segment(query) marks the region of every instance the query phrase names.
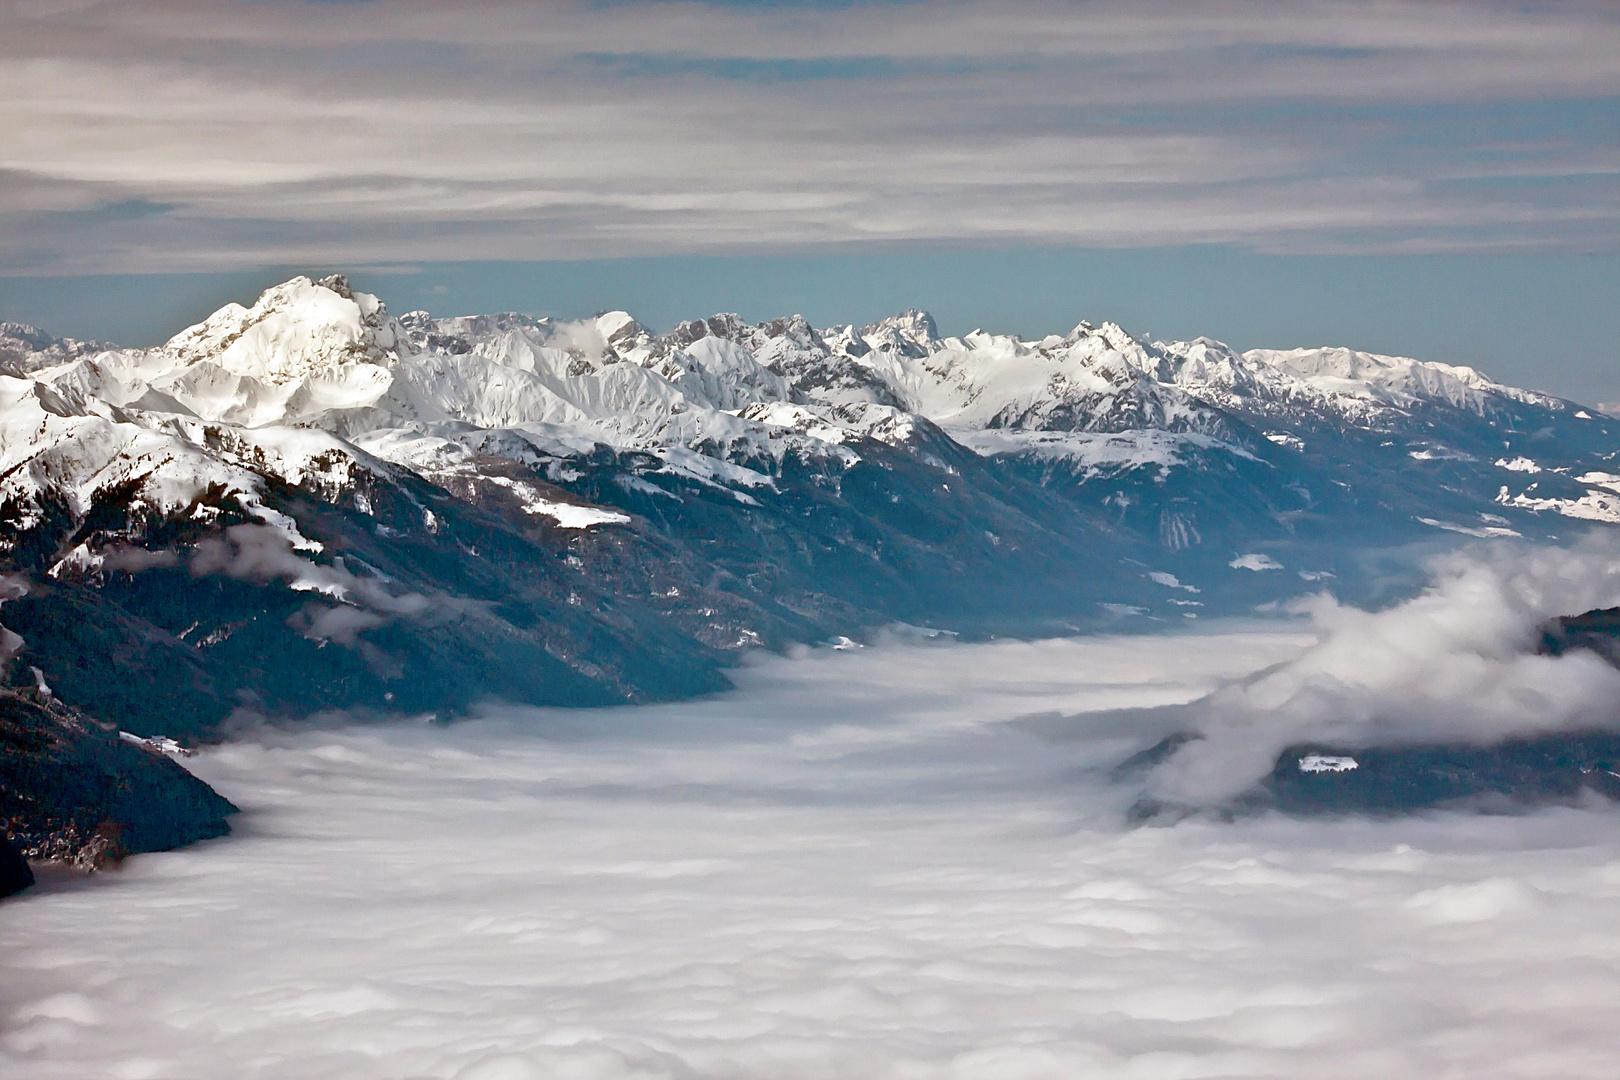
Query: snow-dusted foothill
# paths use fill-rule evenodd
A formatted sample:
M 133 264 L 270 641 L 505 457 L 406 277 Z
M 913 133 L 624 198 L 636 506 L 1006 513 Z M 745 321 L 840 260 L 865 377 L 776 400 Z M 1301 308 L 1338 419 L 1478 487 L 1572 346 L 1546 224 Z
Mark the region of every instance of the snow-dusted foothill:
M 1545 537 L 1578 522 L 1613 522 L 1620 429 L 1564 400 L 1497 384 L 1472 369 L 1331 348 L 1237 352 L 1216 341 L 1150 342 L 1106 321 L 1033 340 L 979 331 L 948 336 L 918 310 L 863 326 L 813 327 L 799 315 L 753 324 L 724 313 L 657 332 L 620 310 L 575 322 L 518 315 L 397 315 L 341 278 L 295 278 L 143 350 L 61 339 L 12 323 L 0 327 L 0 561 L 30 585 L 6 616 L 49 685 L 85 707 L 140 711 L 141 678 L 174 684 L 178 715 L 130 728 L 139 737 L 206 731 L 225 718 L 334 707 L 439 711 L 491 694 L 532 701 L 612 702 L 691 693 L 721 685 L 718 669 L 739 648 L 846 637 L 886 623 L 1046 629 L 1226 613 L 1330 582 L 1344 595 L 1390 574 L 1351 555 L 1369 548 L 1421 550 L 1485 536 Z

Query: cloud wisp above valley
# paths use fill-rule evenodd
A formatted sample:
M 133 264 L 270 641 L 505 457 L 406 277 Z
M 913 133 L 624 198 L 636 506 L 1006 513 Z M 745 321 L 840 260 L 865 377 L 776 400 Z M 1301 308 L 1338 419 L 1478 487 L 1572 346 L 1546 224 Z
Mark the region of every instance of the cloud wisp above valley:
M 1125 246 L 1232 243 L 1264 251 L 1609 251 L 1620 236 L 1611 104 L 1620 88 L 1620 20 L 1602 4 L 1041 4 L 717 5 L 691 4 L 70 4 L 23 0 L 0 13 L 0 122 L 9 133 L 0 163 L 0 272 L 35 274 L 219 269 L 285 263 L 568 258 L 840 248 L 923 243 L 1026 243 Z

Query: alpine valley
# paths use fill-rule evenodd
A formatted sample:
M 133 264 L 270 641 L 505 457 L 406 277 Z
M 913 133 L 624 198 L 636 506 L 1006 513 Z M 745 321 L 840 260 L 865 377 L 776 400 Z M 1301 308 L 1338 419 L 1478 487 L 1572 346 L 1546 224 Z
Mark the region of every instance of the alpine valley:
M 797 316 L 756 324 L 722 314 L 656 334 L 622 311 L 570 323 L 509 313 L 440 319 L 419 311 L 397 316 L 343 279 L 295 278 L 146 350 L 51 337 L 26 325 L 0 324 L 0 547 L 7 696 L 0 737 L 22 746 L 26 718 L 69 714 L 83 739 L 109 737 L 103 756 L 217 738 L 237 722 L 339 711 L 452 715 L 481 699 L 593 706 L 695 695 L 726 687 L 724 671 L 744 650 L 897 633 L 1050 634 L 1097 627 L 1142 628 L 1240 612 L 1323 587 L 1365 603 L 1415 582 L 1419 555 L 1475 537 L 1554 538 L 1620 518 L 1620 423 L 1566 400 L 1499 384 L 1472 369 L 1333 348 L 1236 352 L 1217 341 L 1147 342 L 1108 322 L 1033 341 L 980 332 L 942 338 L 929 315 L 912 310 L 871 325 L 815 328 Z M 220 831 L 217 806 L 198 834 Z

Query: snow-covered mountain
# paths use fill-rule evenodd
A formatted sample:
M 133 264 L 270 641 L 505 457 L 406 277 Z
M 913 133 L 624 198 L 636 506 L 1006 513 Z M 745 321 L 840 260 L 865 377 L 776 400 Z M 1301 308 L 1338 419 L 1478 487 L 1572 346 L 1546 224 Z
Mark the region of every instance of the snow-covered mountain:
M 722 314 L 656 334 L 622 311 L 572 323 L 507 314 L 437 319 L 422 311 L 397 316 L 341 278 L 295 278 L 146 350 L 58 339 L 17 324 L 0 324 L 0 558 L 29 592 L 4 611 L 52 682 L 80 686 L 78 705 L 114 707 L 84 656 L 131 657 L 194 688 L 193 728 L 216 722 L 228 686 L 249 691 L 242 708 L 453 706 L 489 692 L 535 700 L 620 700 L 708 688 L 728 650 L 847 633 L 892 620 L 986 627 L 1124 617 L 1174 619 L 1239 608 L 1336 579 L 1347 589 L 1375 579 L 1364 553 L 1472 536 L 1556 534 L 1580 522 L 1620 523 L 1620 434 L 1605 417 L 1563 400 L 1498 384 L 1472 369 L 1337 349 L 1234 351 L 1216 341 L 1144 342 L 1109 322 L 1035 340 L 979 332 L 942 338 L 929 315 L 912 310 L 872 325 L 814 328 L 798 316 L 752 325 Z M 93 649 L 73 622 L 88 612 L 105 624 Z

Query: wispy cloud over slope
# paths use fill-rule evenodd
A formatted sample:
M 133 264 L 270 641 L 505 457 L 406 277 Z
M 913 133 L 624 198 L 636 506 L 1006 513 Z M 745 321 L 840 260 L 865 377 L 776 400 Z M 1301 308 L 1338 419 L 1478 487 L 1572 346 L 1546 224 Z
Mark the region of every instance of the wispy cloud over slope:
M 563 257 L 917 242 L 1047 242 L 1116 245 L 1235 242 L 1267 250 L 1491 250 L 1612 248 L 1617 230 L 1613 101 L 1620 88 L 1620 22 L 1606 5 L 1429 4 L 901 4 L 816 6 L 156 3 L 81 5 L 19 2 L 0 15 L 0 122 L 9 134 L 0 161 L 0 270 L 20 273 L 208 268 L 254 262 Z

